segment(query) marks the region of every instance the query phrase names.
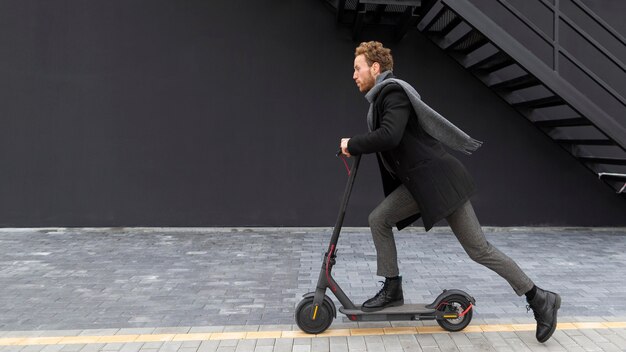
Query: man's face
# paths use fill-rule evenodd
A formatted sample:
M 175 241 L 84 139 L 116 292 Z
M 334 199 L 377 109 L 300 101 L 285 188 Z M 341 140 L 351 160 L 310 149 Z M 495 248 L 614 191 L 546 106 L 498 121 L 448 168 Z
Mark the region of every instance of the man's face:
M 353 78 L 358 87 L 361 93 L 365 93 L 369 91 L 375 84 L 375 79 L 378 74 L 377 66 L 378 67 L 378 63 L 373 63 L 371 67 L 368 65 L 364 55 L 362 54 L 355 57 L 354 64 L 354 69 Z

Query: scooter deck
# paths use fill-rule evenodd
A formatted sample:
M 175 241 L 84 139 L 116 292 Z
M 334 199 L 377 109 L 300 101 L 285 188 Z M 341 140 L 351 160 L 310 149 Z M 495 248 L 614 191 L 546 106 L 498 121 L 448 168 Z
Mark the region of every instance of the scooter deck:
M 385 314 L 402 314 L 413 313 L 418 314 L 433 313 L 437 310 L 433 309 L 426 308 L 426 304 L 403 304 L 405 305 L 394 307 L 390 307 L 374 312 L 365 312 L 361 310 L 361 306 L 357 306 L 356 309 L 347 309 L 344 307 L 340 307 L 339 311 L 344 314 L 360 315 Z
M 343 307 L 338 308 L 340 312 L 348 316 L 349 319 L 354 321 L 358 320 L 367 321 L 401 320 L 431 320 L 436 319 L 436 310 L 432 309 L 426 308 L 426 304 L 403 304 L 405 305 L 394 307 L 389 307 L 379 311 L 373 312 L 366 312 L 362 311 L 360 306 L 357 306 L 356 309 L 347 309 Z

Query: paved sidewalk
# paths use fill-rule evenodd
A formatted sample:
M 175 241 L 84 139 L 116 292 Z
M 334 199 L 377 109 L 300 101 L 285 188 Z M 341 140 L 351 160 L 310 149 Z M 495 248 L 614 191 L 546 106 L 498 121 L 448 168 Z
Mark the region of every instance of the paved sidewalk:
M 535 342 L 533 331 L 514 329 L 512 324 L 533 324 L 532 313 L 527 313 L 524 299 L 516 296 L 506 282 L 495 274 L 470 260 L 448 228 L 437 228 L 427 234 L 417 227 L 396 234 L 406 303 L 430 301 L 445 288 L 460 288 L 472 294 L 478 301 L 469 331 L 451 334 L 419 329 L 431 326 L 433 322 L 411 322 L 356 324 L 338 316 L 329 331 L 344 332 L 345 336 L 289 337 L 296 330 L 292 313 L 302 294 L 313 290 L 331 231 L 323 228 L 201 229 L 121 228 L 116 229 L 0 229 L 0 351 L 147 351 L 445 351 L 501 351 L 524 350 L 584 351 L 589 350 L 626 351 L 626 328 L 609 322 L 626 323 L 626 229 L 556 228 L 485 228 L 489 240 L 518 263 L 539 286 L 559 292 L 564 300 L 559 317 L 561 323 L 593 322 L 597 324 L 563 325 L 549 342 L 542 345 Z M 346 293 L 357 303 L 378 291 L 373 244 L 366 228 L 350 228 L 342 234 L 334 275 Z M 64 344 L 52 339 L 49 344 L 2 344 L 2 338 L 92 335 L 223 333 L 238 332 L 238 338 L 221 339 L 209 334 L 198 340 L 173 340 L 156 342 L 147 337 L 147 342 L 106 343 Z M 385 334 L 382 329 L 394 326 L 417 329 L 411 334 Z M 273 337 L 256 338 L 241 332 L 274 331 Z M 354 330 L 373 327 L 379 331 Z

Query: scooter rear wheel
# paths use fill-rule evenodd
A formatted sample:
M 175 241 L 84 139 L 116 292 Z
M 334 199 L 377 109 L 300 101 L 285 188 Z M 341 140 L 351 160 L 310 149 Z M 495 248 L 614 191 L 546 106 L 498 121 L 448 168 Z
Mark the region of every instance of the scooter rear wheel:
M 319 306 L 315 315 L 315 319 L 313 319 L 313 315 L 315 308 L 313 303 L 314 297 L 305 297 L 298 305 L 296 309 L 295 316 L 296 322 L 300 329 L 309 334 L 318 334 L 323 332 L 331 325 L 333 318 L 333 309 L 329 305 L 328 301 L 325 298 L 320 306 Z
M 446 330 L 452 332 L 463 330 L 471 321 L 473 313 L 473 309 L 466 310 L 470 307 L 471 303 L 467 298 L 461 295 L 452 295 L 445 298 L 446 304 L 442 305 L 441 309 L 444 313 L 448 313 L 460 315 L 467 310 L 465 315 L 452 319 L 437 319 L 437 323 Z

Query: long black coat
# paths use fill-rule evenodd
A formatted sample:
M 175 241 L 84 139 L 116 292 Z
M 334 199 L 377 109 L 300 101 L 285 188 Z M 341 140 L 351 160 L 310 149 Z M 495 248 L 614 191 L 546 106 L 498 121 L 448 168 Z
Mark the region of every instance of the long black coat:
M 455 158 L 447 152 L 439 141 L 427 134 L 418 122 L 416 114 L 403 88 L 397 84 L 393 83 L 384 87 L 374 101 L 373 117 L 374 121 L 374 130 L 368 133 L 352 137 L 348 143 L 348 151 L 354 155 L 376 153 L 382 178 L 385 197 L 403 183 L 415 199 L 421 212 L 401 221 L 397 225 L 399 229 L 406 227 L 422 216 L 426 231 L 430 230 L 435 223 L 448 216 L 467 201 L 474 192 L 475 187 L 472 179 L 463 165 Z M 383 163 L 381 156 L 394 173 L 389 172 Z

